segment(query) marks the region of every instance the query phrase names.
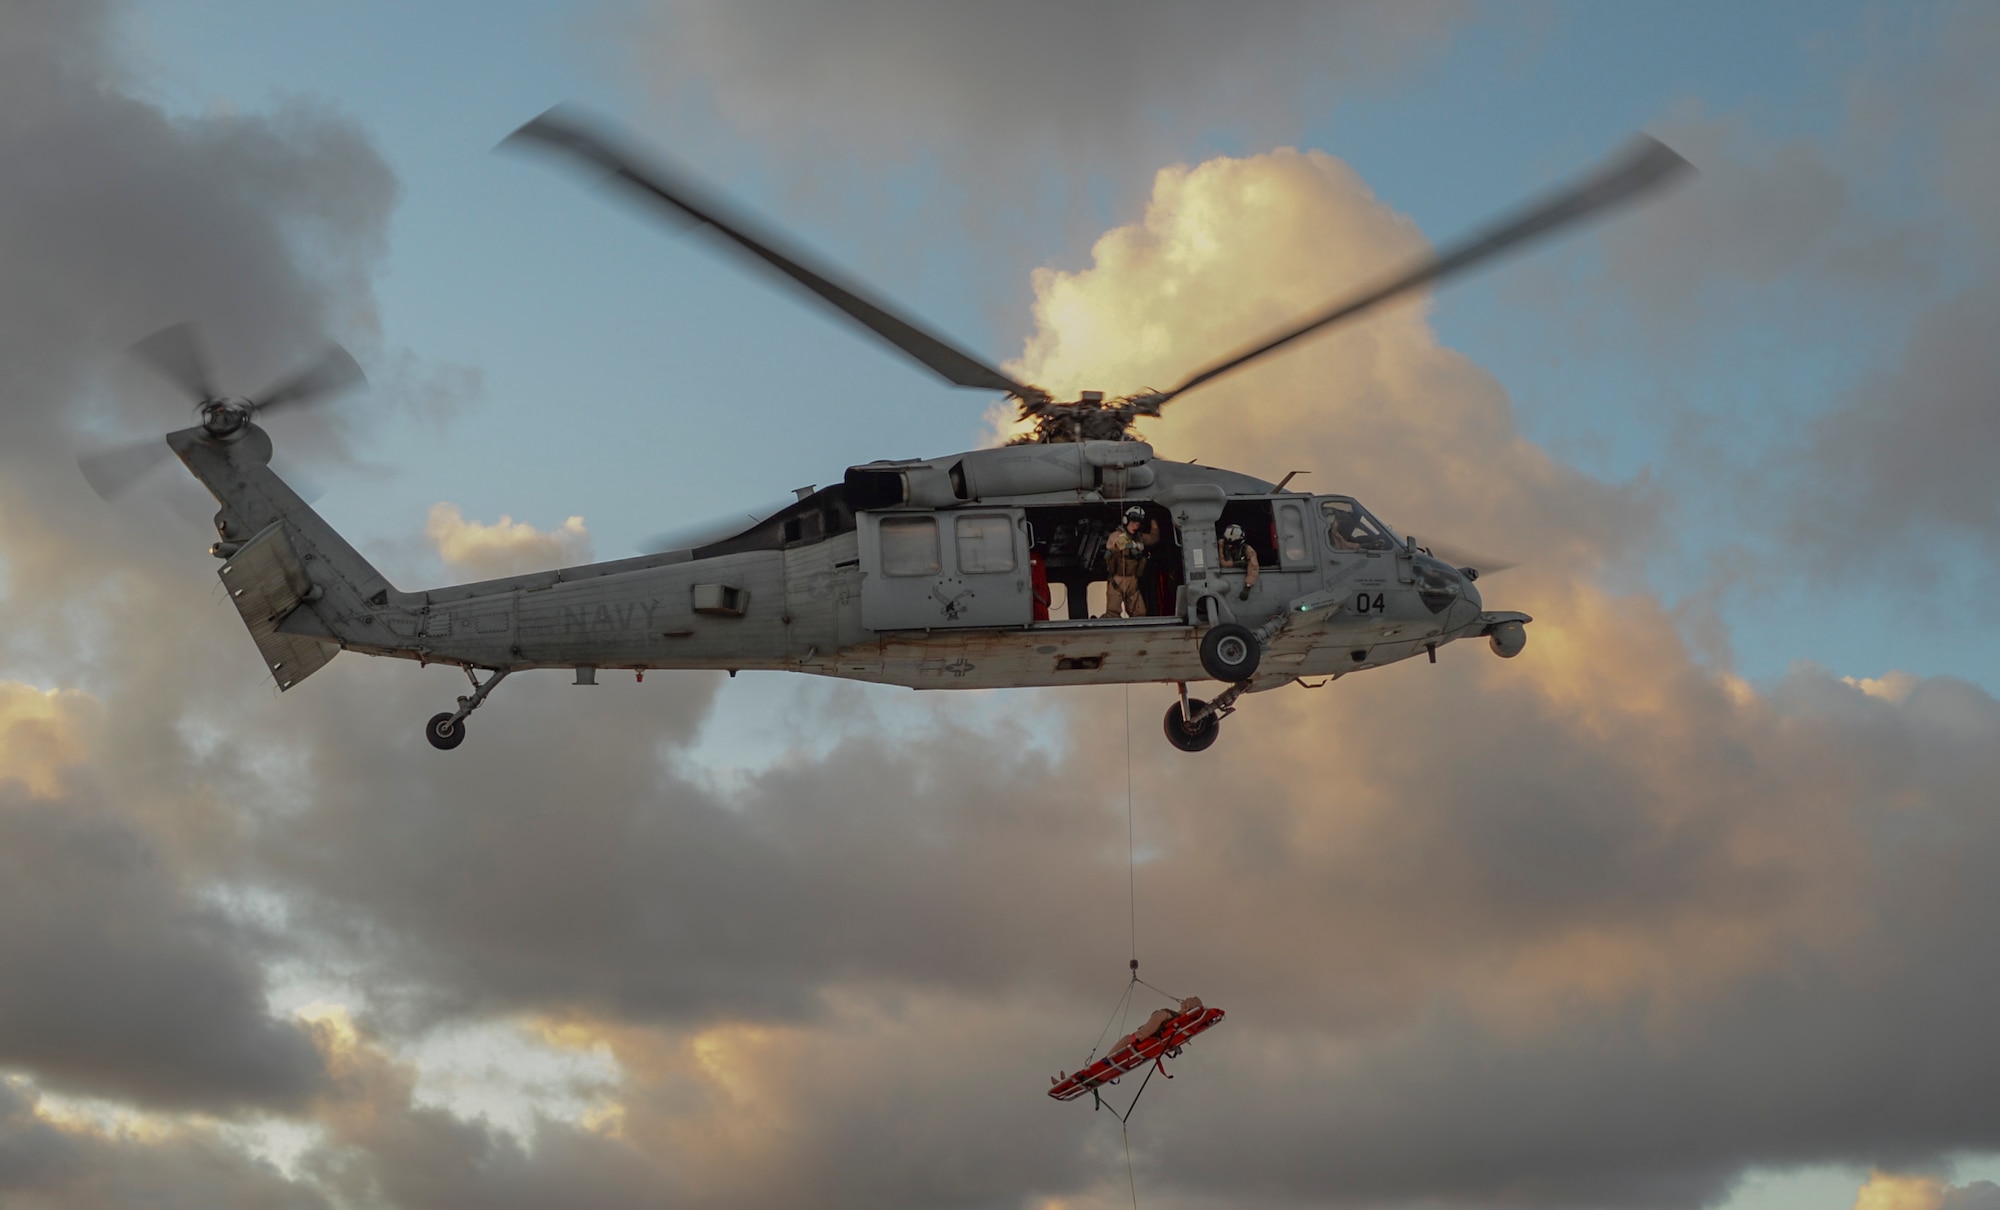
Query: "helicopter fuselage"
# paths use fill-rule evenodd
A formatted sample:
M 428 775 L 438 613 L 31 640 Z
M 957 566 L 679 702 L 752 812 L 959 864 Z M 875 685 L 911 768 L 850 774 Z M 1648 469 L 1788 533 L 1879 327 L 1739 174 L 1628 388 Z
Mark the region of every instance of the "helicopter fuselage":
M 1394 537 L 1350 497 L 1290 492 L 1237 472 L 1157 459 L 1143 442 L 1000 447 L 931 460 L 868 464 L 727 539 L 694 548 L 415 592 L 395 590 L 268 468 L 269 438 L 253 424 L 238 438 L 185 429 L 168 441 L 217 497 L 222 575 L 282 689 L 290 687 L 341 650 L 507 672 L 535 668 L 577 669 L 583 681 L 604 670 L 773 669 L 932 689 L 1212 680 L 1199 651 L 1204 632 L 1227 623 L 1254 632 L 1261 655 L 1246 692 L 1393 663 L 1526 616 L 1486 613 L 1467 574 Z M 1089 617 L 1089 603 L 1105 579 L 1103 545 L 1134 508 L 1154 537 L 1145 575 L 1150 617 Z M 1234 524 L 1259 563 L 1258 582 L 1245 593 L 1248 558 L 1227 559 L 1217 535 Z

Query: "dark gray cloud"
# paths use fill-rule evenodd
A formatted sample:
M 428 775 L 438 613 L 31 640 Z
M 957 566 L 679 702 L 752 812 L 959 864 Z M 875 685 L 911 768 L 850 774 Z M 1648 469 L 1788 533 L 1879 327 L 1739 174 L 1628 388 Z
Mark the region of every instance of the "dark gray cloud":
M 2000 1186 L 1992 1182 L 1980 1180 L 1961 1187 L 1952 1188 L 1947 1191 L 1940 1210 L 2000 1210 Z
M 1458 3 L 1272 3 L 1229 12 L 1194 3 L 1029 3 L 1000 10 L 972 7 L 943 10 L 911 0 L 869 0 L 830 7 L 770 0 L 752 4 L 693 3 L 661 12 L 644 52 L 670 69 L 656 75 L 666 95 L 702 102 L 729 126 L 760 139 L 803 148 L 830 138 L 850 151 L 893 160 L 936 155 L 981 178 L 1006 177 L 1028 167 L 1025 157 L 1053 152 L 1066 169 L 1090 171 L 1112 162 L 1150 172 L 1192 133 L 1248 127 L 1285 136 L 1354 84 L 1383 82 L 1470 11 Z
M 2000 355 L 1992 336 L 2000 327 L 2000 277 L 1989 277 L 1928 310 L 1917 320 L 1899 365 L 1853 390 L 1843 404 L 1809 428 L 1798 505 L 1791 516 L 1791 533 L 1826 564 L 1842 570 L 1887 545 L 1941 538 L 1989 567 L 2000 550 L 2000 481 L 1992 472 L 1992 452 L 2000 446 Z
M 1983 1025 L 2000 1007 L 1983 937 L 2000 914 L 1986 871 L 2000 855 L 2000 831 L 1986 806 L 2000 706 L 1970 685 L 1924 681 L 1893 702 L 1807 669 L 1766 699 L 1744 697 L 1681 663 L 1665 619 L 1643 610 L 1569 637 L 1596 667 L 1546 666 L 1526 684 L 1480 652 L 1341 686 L 1344 697 L 1253 702 L 1222 760 L 1191 764 L 1146 744 L 1160 703 L 1141 695 L 1140 766 L 1142 948 L 1153 979 L 1228 1007 L 1231 1021 L 1192 1051 L 1185 1080 L 1151 1093 L 1139 1147 L 1156 1187 L 1237 1204 L 1673 1206 L 1714 1200 L 1749 1166 L 1866 1158 L 1891 1163 L 2000 1144 L 1977 1106 L 1995 1078 Z M 273 876 L 313 896 L 312 920 L 335 920 L 382 985 L 422 986 L 431 1013 L 578 1015 L 607 1029 L 627 1068 L 628 1141 L 671 1172 L 697 1172 L 738 1109 L 657 1056 L 706 1031 L 770 1030 L 790 1043 L 747 1042 L 732 1094 L 783 1119 L 742 1151 L 748 1203 L 814 1189 L 828 1200 L 1006 1198 L 1008 1190 L 1088 1188 L 1100 1174 L 1101 1120 L 1040 1102 L 1046 1076 L 1085 1049 L 1116 989 L 1124 947 L 1120 699 L 1058 702 L 1022 694 L 1022 710 L 1065 710 L 1080 751 L 1050 763 L 1008 733 L 926 728 L 908 744 L 858 743 L 760 775 L 740 794 L 706 792 L 654 763 L 630 703 L 589 707 L 587 766 L 549 760 L 555 709 L 525 684 L 480 735 L 482 762 L 431 775 L 408 727 L 372 722 L 341 741 L 388 757 L 378 797 L 330 795 L 274 833 Z M 591 768 L 588 793 L 563 789 L 562 769 Z M 982 1159 L 974 1141 L 998 1135 L 1010 1158 Z M 1408 736 L 1447 737 L 1448 761 Z
M 985 263 L 1028 262 L 1062 239 L 1081 251 L 1107 214 L 1121 214 L 1142 199 L 1153 173 L 1201 148 L 1267 147 L 1295 142 L 1345 96 L 1385 81 L 1441 47 L 1475 9 L 1459 0 L 1408 2 L 1286 0 L 1228 9 L 1182 1 L 1139 5 L 1122 0 L 950 6 L 891 0 L 825 5 L 766 0 L 746 4 L 700 1 L 644 11 L 617 50 L 630 59 L 630 74 L 656 101 L 647 123 L 661 139 L 717 172 L 758 173 L 787 187 L 801 222 L 862 235 L 871 272 L 907 281 L 938 264 L 965 280 L 964 248 L 975 245 Z M 1012 331 L 1026 298 L 1024 281 L 977 282 L 966 301 L 985 305 L 1000 331 Z
M 163 1137 L 143 1138 L 81 1125 L 60 1126 L 37 1113 L 39 1098 L 31 1088 L 14 1080 L 0 1079 L 0 1200 L 13 1210 L 60 1210 L 84 1206 L 105 1207 L 175 1205 L 212 1207 L 216 1210 L 322 1210 L 330 1204 L 319 1191 L 287 1179 L 269 1164 L 252 1159 L 213 1131 L 199 1128 L 176 1130 Z
M 188 622 L 175 603 L 202 600 L 159 592 L 163 531 L 195 550 L 202 537 L 175 520 L 107 509 L 89 495 L 69 458 L 75 429 L 98 413 L 143 435 L 182 423 L 187 406 L 118 367 L 127 342 L 174 319 L 204 320 L 235 383 L 274 374 L 330 331 L 367 335 L 374 324 L 368 277 L 381 251 L 394 180 L 353 126 L 301 104 L 264 116 L 175 117 L 131 95 L 115 49 L 116 8 L 101 3 L 10 3 L 0 44 L 0 460 L 0 515 L 7 516 L 4 653 L 9 674 L 128 690 L 88 741 L 115 745 L 120 759 L 52 794 L 0 792 L 0 1061 L 58 1086 L 175 1105 L 300 1104 L 316 1085 L 319 1058 L 300 1028 L 266 1015 L 263 936 L 213 900 L 212 865 L 226 854 L 235 823 L 201 792 L 214 784 L 191 768 L 175 709 L 201 694 L 203 642 L 171 652 L 152 640 Z
M 0 1051 L 0 1067 L 33 1070 L 49 1086 L 134 1099 L 147 1104 L 227 1110 L 246 1105 L 299 1107 L 320 1084 L 320 1059 L 304 1030 L 265 1015 L 261 958 L 270 952 L 269 940 L 189 892 L 167 854 L 137 825 L 84 794 L 44 801 L 0 789 Z

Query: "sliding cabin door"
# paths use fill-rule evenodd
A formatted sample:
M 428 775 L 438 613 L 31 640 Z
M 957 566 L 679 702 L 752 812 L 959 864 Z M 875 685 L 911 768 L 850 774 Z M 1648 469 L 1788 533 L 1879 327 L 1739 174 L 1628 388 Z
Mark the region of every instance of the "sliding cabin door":
M 1027 529 L 1022 509 L 969 509 L 934 513 L 896 512 L 858 514 L 859 550 L 863 573 L 862 622 L 870 630 L 1025 626 L 1033 619 Z

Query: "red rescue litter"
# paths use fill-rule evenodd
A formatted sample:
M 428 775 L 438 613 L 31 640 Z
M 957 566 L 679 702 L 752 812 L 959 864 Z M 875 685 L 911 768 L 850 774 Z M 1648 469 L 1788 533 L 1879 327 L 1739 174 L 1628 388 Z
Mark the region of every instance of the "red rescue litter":
M 1149 1063 L 1161 1064 L 1159 1071 L 1164 1075 L 1163 1059 L 1178 1057 L 1182 1048 L 1194 1037 L 1221 1022 L 1225 1015 L 1222 1009 L 1205 1007 L 1197 996 L 1179 1001 L 1179 1010 L 1158 1009 L 1140 1030 L 1126 1036 L 1106 1055 L 1074 1074 L 1060 1073 L 1052 1079 L 1051 1098 L 1063 1101 L 1075 1099 Z

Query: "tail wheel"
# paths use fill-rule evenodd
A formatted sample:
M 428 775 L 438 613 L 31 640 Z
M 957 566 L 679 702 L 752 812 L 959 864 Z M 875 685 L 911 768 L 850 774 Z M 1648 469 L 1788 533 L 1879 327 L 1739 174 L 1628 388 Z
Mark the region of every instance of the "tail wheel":
M 458 719 L 453 713 L 446 712 L 435 715 L 428 722 L 425 729 L 426 738 L 435 749 L 450 750 L 460 745 L 465 738 L 466 730 L 463 720 Z
M 1190 698 L 1187 709 L 1201 721 L 1191 724 L 1178 701 L 1169 707 L 1164 720 L 1164 731 L 1170 743 L 1179 750 L 1186 752 L 1201 752 L 1213 745 L 1219 734 L 1220 718 L 1214 713 L 1206 710 L 1207 703 Z
M 1254 633 L 1244 626 L 1234 623 L 1221 623 L 1210 628 L 1201 641 L 1199 655 L 1204 671 L 1214 679 L 1229 683 L 1240 683 L 1248 680 L 1255 674 L 1261 659 L 1261 648 Z

